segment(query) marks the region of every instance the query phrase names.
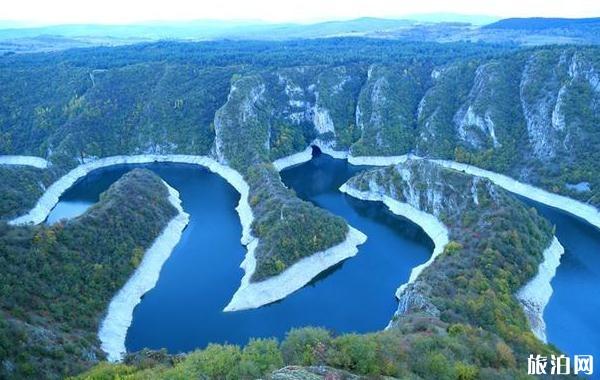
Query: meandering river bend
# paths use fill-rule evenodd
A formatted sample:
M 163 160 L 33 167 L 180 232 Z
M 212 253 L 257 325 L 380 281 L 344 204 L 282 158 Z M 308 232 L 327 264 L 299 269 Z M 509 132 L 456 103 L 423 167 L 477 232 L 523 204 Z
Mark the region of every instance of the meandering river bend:
M 239 199 L 238 193 L 220 177 L 196 166 L 175 164 L 122 165 L 94 171 L 78 182 L 64 194 L 48 218 L 47 223 L 79 215 L 98 200 L 98 196 L 126 172 L 136 167 L 145 167 L 155 172 L 180 192 L 184 208 L 192 217 L 179 243 L 165 264 L 156 287 L 147 293 L 135 310 L 133 322 L 128 332 L 126 344 L 128 350 L 133 351 L 146 347 L 155 349 L 165 347 L 171 352 L 182 352 L 206 346 L 209 342 L 242 344 L 252 337 L 282 337 L 290 328 L 310 325 L 325 327 L 337 332 L 368 332 L 384 328 L 395 311 L 394 292 L 399 285 L 406 281 L 412 268 L 428 259 L 433 244 L 418 226 L 390 213 L 382 204 L 357 200 L 342 194 L 336 189 L 356 172 L 363 169 L 318 153 L 310 162 L 284 170 L 281 174 L 283 182 L 297 192 L 298 196 L 343 217 L 353 226 L 368 235 L 368 241 L 360 247 L 357 256 L 337 265 L 314 279 L 310 284 L 281 301 L 255 310 L 227 313 L 221 312 L 239 285 L 242 273 L 239 267 L 246 250 L 239 242 L 241 228 L 235 208 Z M 566 250 L 552 284 L 554 292 L 545 312 L 548 340 L 569 354 L 592 354 L 600 356 L 600 232 L 586 223 L 561 211 L 530 201 L 525 200 L 556 225 L 556 234 Z

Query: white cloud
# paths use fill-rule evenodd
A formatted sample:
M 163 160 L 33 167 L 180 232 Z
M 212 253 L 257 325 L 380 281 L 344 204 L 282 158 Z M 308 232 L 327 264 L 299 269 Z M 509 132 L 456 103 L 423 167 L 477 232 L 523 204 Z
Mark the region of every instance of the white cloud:
M 365 16 L 382 17 L 399 17 L 406 14 L 442 12 L 510 17 L 538 16 L 553 17 L 589 17 L 600 16 L 600 1 L 596 0 L 468 0 L 408 0 L 278 0 L 220 0 L 216 1 L 188 0 L 51 0 L 0 0 L 4 3 L 0 7 L 0 19 L 30 21 L 40 23 L 126 23 L 155 20 L 228 19 L 250 19 L 277 22 L 289 21 L 305 22 L 329 19 L 345 19 Z

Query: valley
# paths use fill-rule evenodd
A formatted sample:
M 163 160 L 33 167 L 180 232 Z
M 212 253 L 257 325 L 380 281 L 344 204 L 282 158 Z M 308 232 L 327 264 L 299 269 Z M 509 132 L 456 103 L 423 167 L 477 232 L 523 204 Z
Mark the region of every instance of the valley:
M 0 280 L 3 337 L 25 324 L 21 334 L 25 346 L 36 340 L 36 326 L 60 337 L 23 357 L 9 347 L 13 337 L 2 339 L 4 370 L 22 376 L 29 372 L 52 378 L 89 369 L 144 377 L 144 370 L 163 375 L 213 373 L 208 377 L 253 378 L 274 372 L 285 365 L 322 366 L 359 375 L 436 378 L 513 377 L 523 374 L 526 355 L 598 350 L 595 339 L 581 345 L 578 338 L 597 328 L 585 312 L 577 312 L 597 291 L 592 254 L 598 249 L 599 197 L 600 50 L 593 46 L 517 47 L 511 44 L 414 42 L 356 38 L 331 38 L 296 41 L 256 41 L 162 42 L 125 46 L 67 50 L 55 53 L 10 55 L 0 58 L 0 176 L 1 258 L 11 271 Z M 54 288 L 45 257 L 57 251 L 80 256 L 81 268 L 75 270 L 68 260 L 52 262 L 55 273 L 65 272 L 74 290 L 91 283 L 81 307 L 86 323 L 73 326 L 62 310 L 73 302 Z M 110 210 L 95 218 L 87 234 L 61 240 L 62 229 L 84 224 L 103 207 Z M 199 357 L 203 363 L 232 360 L 223 373 L 192 366 Z M 156 185 L 124 192 L 116 191 L 137 176 Z M 96 248 L 91 230 L 100 236 L 104 232 L 121 237 Z M 39 308 L 14 295 L 30 291 L 41 296 Z M 571 330 L 561 326 L 564 304 L 573 310 Z M 44 280 L 20 283 L 16 280 L 24 269 Z M 259 369 L 251 358 L 256 348 L 269 363 Z M 564 296 L 573 282 L 582 287 L 581 297 Z M 150 225 L 145 234 L 128 236 L 131 223 L 138 230 Z M 522 200 L 517 194 L 570 213 Z M 15 252 L 25 252 L 26 263 L 16 261 Z M 63 248 L 70 238 L 85 244 Z M 48 347 L 67 347 L 61 355 Z M 40 358 L 50 369 L 33 364 Z M 167 232 L 178 217 L 177 230 Z M 118 274 L 109 274 L 116 262 Z

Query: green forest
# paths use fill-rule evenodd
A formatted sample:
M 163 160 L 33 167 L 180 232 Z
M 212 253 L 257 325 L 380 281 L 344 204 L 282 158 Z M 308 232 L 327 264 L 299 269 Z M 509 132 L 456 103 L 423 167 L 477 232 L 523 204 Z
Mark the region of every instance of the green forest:
M 144 252 L 176 213 L 175 209 L 169 202 L 167 189 L 157 176 L 146 170 L 136 169 L 126 174 L 101 195 L 100 201 L 79 217 L 68 221 L 32 227 L 12 227 L 4 223 L 0 224 L 0 343 L 0 354 L 3 364 L 0 368 L 0 378 L 58 378 L 81 371 L 103 357 L 96 334 L 109 301 L 124 284 L 139 264 Z
M 600 207 L 600 177 L 596 174 L 600 153 L 599 73 L 600 48 L 583 46 L 519 47 L 513 44 L 412 42 L 382 39 L 336 38 L 273 42 L 253 41 L 160 42 L 31 54 L 11 54 L 0 57 L 0 155 L 35 155 L 50 161 L 48 169 L 0 165 L 0 363 L 0 378 L 58 378 L 80 374 L 84 378 L 276 378 L 284 365 L 305 372 L 306 379 L 322 370 L 340 378 L 359 376 L 437 379 L 524 378 L 522 362 L 528 352 L 555 352 L 535 338 L 513 293 L 534 274 L 553 233 L 549 223 L 506 192 L 483 180 L 476 183 L 468 176 L 410 160 L 403 169 L 412 171 L 414 184 L 405 183 L 396 166 L 362 173 L 349 182 L 364 191 L 372 180 L 402 202 L 407 185 L 421 191 L 419 208 L 437 215 L 450 229 L 452 243 L 409 289 L 427 302 L 394 320 L 392 329 L 368 335 L 340 335 L 317 328 L 291 330 L 283 341 L 255 340 L 245 346 L 213 345 L 185 356 L 149 351 L 130 354 L 121 365 L 104 363 L 95 332 L 109 301 L 134 270 L 145 250 L 175 213 L 161 180 L 145 170 L 131 171 L 104 193 L 99 203 L 80 217 L 52 225 L 13 227 L 6 222 L 28 211 L 53 182 L 87 160 L 115 155 L 154 154 L 206 155 L 238 171 L 250 186 L 249 202 L 254 215 L 252 234 L 259 238 L 255 282 L 277 275 L 301 259 L 343 242 L 349 229 L 344 220 L 300 198 L 284 185 L 271 162 L 307 148 L 315 141 L 355 156 L 415 155 L 469 163 Z M 439 192 L 458 208 L 433 208 L 423 189 Z M 478 194 L 478 205 L 470 197 L 473 186 Z
M 355 378 L 444 379 L 505 379 L 526 378 L 524 360 L 529 352 L 556 353 L 558 349 L 543 344 L 532 335 L 521 307 L 513 295 L 534 273 L 553 234 L 552 226 L 533 209 L 527 208 L 513 196 L 485 180 L 476 182 L 478 204 L 474 203 L 471 191 L 474 177 L 422 161 L 409 161 L 402 166 L 371 170 L 360 173 L 349 181 L 351 186 L 366 191 L 372 182 L 404 201 L 403 195 L 408 187 L 418 188 L 420 208 L 439 216 L 450 229 L 450 242 L 442 254 L 407 291 L 423 299 L 392 319 L 392 328 L 372 334 L 336 334 L 321 328 L 309 327 L 290 330 L 282 341 L 271 339 L 252 340 L 245 346 L 214 344 L 182 356 L 170 355 L 164 351 L 142 351 L 130 354 L 119 364 L 103 363 L 76 377 L 80 379 L 148 378 L 167 379 L 206 378 L 215 379 L 294 379 L 331 378 L 351 379 Z M 428 196 L 432 191 L 442 193 L 453 206 L 436 210 Z M 411 182 L 405 182 L 398 172 L 403 169 L 411 171 Z

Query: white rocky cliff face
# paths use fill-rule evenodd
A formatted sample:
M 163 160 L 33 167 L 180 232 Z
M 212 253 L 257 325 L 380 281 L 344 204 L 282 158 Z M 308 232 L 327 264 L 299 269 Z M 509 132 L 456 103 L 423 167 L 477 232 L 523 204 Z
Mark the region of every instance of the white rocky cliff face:
M 494 82 L 499 80 L 494 73 L 495 67 L 489 63 L 478 67 L 475 74 L 474 83 L 468 96 L 468 101 L 458 110 L 453 119 L 458 134 L 458 138 L 468 145 L 474 148 L 484 148 L 486 145 L 486 141 L 482 141 L 482 135 L 490 139 L 494 148 L 502 146 L 496 137 L 495 124 L 492 117 L 493 113 L 492 105 L 484 104 L 494 87 Z M 481 108 L 486 109 L 482 113 L 475 111 Z
M 552 243 L 543 253 L 543 260 L 539 265 L 538 272 L 534 278 L 518 291 L 516 295 L 523 307 L 530 324 L 532 331 L 537 338 L 546 343 L 547 343 L 546 329 L 546 325 L 543 318 L 544 310 L 550 299 L 553 292 L 551 281 L 555 275 L 557 269 L 560 264 L 560 259 L 565 250 L 555 236 Z

